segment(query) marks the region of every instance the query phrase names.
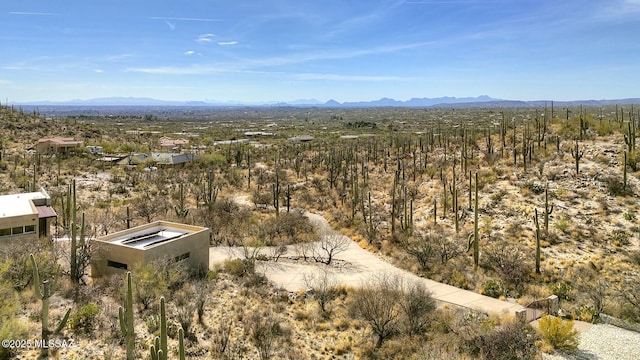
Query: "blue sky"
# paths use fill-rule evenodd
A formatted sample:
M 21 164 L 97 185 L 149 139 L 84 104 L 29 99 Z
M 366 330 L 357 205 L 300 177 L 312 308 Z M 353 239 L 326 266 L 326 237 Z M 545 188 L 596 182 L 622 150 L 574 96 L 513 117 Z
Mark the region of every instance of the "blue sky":
M 468 96 L 488 95 L 496 98 L 530 100 L 542 99 L 565 100 L 640 97 L 640 0 L 436 0 L 432 1 L 266 0 L 181 0 L 129 1 L 23 0 L 0 2 L 0 98 L 15 102 L 47 100 L 58 101 L 116 96 L 147 97 L 168 100 L 243 101 L 248 102 L 308 99 L 348 101 L 371 100 L 386 97 L 404 101 L 413 97 Z

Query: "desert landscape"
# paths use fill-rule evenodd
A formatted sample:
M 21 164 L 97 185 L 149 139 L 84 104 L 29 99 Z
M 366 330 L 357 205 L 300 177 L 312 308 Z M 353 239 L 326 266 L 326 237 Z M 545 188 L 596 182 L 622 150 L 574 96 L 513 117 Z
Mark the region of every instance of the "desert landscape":
M 166 346 L 169 358 L 214 359 L 500 358 L 576 358 L 633 359 L 633 343 L 638 343 L 640 247 L 637 222 L 639 181 L 635 140 L 640 113 L 632 105 L 570 107 L 550 103 L 540 107 L 482 108 L 306 108 L 196 109 L 193 113 L 171 110 L 148 113 L 54 114 L 2 105 L 1 181 L 3 194 L 19 194 L 46 188 L 58 216 L 49 235 L 36 242 L 6 242 L 2 249 L 2 323 L 2 339 L 40 339 L 45 297 L 48 304 L 48 336 L 60 342 L 43 354 L 41 349 L 2 349 L 2 357 L 26 359 L 46 356 L 61 359 L 147 358 L 152 350 Z M 128 289 L 125 271 L 102 277 L 91 276 L 91 264 L 106 256 L 97 238 L 158 220 L 209 228 L 209 267 L 193 268 L 170 258 L 130 266 L 131 283 Z M 167 152 L 197 156 L 184 164 L 167 164 L 155 157 L 139 158 L 137 154 L 159 152 L 165 139 L 188 139 L 188 143 Z M 34 146 L 40 138 L 53 136 L 70 137 L 84 144 L 67 152 L 40 152 Z M 41 279 L 56 283 L 49 296 L 42 297 Z M 119 319 L 119 307 L 131 314 L 130 320 Z M 610 349 L 618 338 L 625 347 Z M 100 154 L 91 153 L 89 146 L 101 147 Z M 555 311 L 550 305 L 550 296 L 559 303 Z M 524 321 L 515 314 L 524 309 Z

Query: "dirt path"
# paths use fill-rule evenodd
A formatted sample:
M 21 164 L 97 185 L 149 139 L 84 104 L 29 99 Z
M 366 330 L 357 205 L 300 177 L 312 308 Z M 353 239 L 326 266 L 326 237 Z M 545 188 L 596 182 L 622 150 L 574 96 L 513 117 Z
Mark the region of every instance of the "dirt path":
M 503 301 L 466 290 L 420 277 L 407 271 L 397 268 L 376 255 L 358 246 L 357 242 L 349 241 L 349 245 L 346 251 L 337 254 L 334 263 L 330 266 L 311 261 L 292 261 L 298 257 L 296 249 L 292 246 L 288 247 L 287 252 L 278 262 L 272 261 L 259 261 L 256 270 L 263 274 L 271 281 L 281 287 L 290 291 L 296 291 L 306 288 L 304 280 L 305 274 L 311 274 L 325 269 L 334 275 L 339 283 L 355 287 L 360 286 L 376 274 L 398 275 L 407 282 L 421 281 L 432 293 L 434 298 L 442 302 L 472 309 L 495 315 L 514 314 L 516 310 L 523 309 L 521 305 Z M 244 255 L 242 247 L 213 247 L 210 251 L 210 266 L 230 258 L 242 258 Z M 305 215 L 321 232 L 334 231 L 323 216 L 306 211 Z M 245 206 L 252 206 L 245 195 L 234 198 L 236 202 Z M 269 256 L 271 249 L 263 248 L 260 253 Z

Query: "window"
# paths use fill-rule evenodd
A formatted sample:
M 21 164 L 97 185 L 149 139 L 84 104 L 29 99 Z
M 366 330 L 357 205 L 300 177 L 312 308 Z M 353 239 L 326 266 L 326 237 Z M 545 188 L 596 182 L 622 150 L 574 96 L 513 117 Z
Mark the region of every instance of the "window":
M 0 229 L 0 236 L 10 236 L 11 234 L 11 228 L 6 228 L 4 229 Z
M 126 270 L 128 269 L 128 268 L 127 264 L 122 263 L 110 260 L 107 260 L 107 265 L 110 267 Z
M 24 233 L 24 227 L 20 226 L 21 227 L 16 227 L 12 228 L 12 234 L 14 235 L 18 235 Z
M 175 257 L 174 260 L 174 262 L 178 262 L 186 259 L 190 257 L 190 252 L 186 252 L 188 253 L 185 253 Z
M 25 226 L 24 228 L 24 232 L 27 233 L 35 233 L 35 225 L 28 225 L 30 226 Z

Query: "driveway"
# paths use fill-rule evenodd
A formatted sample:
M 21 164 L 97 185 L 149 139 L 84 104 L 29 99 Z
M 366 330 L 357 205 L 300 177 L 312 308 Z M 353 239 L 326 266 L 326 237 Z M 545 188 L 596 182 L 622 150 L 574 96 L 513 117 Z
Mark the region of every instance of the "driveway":
M 445 303 L 456 305 L 494 315 L 514 314 L 518 310 L 525 308 L 521 305 L 500 300 L 446 284 L 423 278 L 394 266 L 375 254 L 363 249 L 354 241 L 348 239 L 348 248 L 335 256 L 334 262 L 329 266 L 316 262 L 311 259 L 307 262 L 290 260 L 298 258 L 298 253 L 294 246 L 289 246 L 286 253 L 281 257 L 280 261 L 258 261 L 256 271 L 262 273 L 272 282 L 289 291 L 296 291 L 306 288 L 304 278 L 305 274 L 313 274 L 324 269 L 332 274 L 337 282 L 349 286 L 357 287 L 367 282 L 373 275 L 382 274 L 401 277 L 405 282 L 422 282 L 432 294 L 435 299 Z M 227 259 L 244 257 L 243 247 L 211 247 L 210 252 L 210 267 Z M 305 214 L 321 233 L 333 230 L 323 216 L 307 212 Z M 235 201 L 242 205 L 253 205 L 244 197 L 236 197 Z M 269 256 L 271 249 L 263 248 L 260 253 Z

